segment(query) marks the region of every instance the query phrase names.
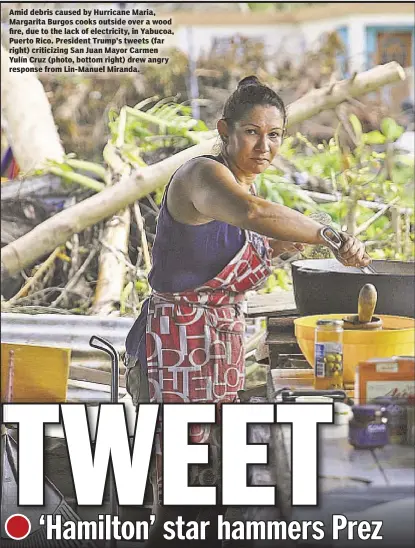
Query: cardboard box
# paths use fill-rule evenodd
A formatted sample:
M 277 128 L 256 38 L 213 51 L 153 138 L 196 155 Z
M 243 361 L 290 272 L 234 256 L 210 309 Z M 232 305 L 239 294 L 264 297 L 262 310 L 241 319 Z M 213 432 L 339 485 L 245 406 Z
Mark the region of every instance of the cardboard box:
M 355 375 L 355 402 L 359 404 L 364 404 L 369 403 L 374 399 L 378 397 L 393 397 L 399 399 L 410 399 L 414 397 L 415 391 L 415 357 L 409 356 L 398 356 L 390 358 L 374 358 L 358 364 Z

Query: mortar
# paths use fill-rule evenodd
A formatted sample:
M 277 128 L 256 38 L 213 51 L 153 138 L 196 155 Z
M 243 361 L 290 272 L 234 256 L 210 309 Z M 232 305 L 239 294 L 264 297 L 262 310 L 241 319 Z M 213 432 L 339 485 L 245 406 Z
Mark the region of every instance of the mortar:
M 415 319 L 406 317 L 385 315 L 377 315 L 382 321 L 383 328 L 378 331 L 374 330 L 360 329 L 344 330 L 343 341 L 343 377 L 345 385 L 354 383 L 355 369 L 359 362 L 374 358 L 391 357 L 401 355 L 413 356 L 415 352 Z M 335 319 L 342 320 L 347 314 L 338 314 L 318 315 L 301 317 L 294 320 L 296 338 L 301 350 L 311 367 L 314 367 L 315 328 L 317 320 L 324 319 Z

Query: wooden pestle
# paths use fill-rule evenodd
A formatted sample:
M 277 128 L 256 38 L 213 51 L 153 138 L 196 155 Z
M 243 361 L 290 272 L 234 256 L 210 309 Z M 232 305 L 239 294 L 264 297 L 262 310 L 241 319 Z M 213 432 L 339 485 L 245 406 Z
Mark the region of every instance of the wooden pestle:
M 376 306 L 377 300 L 377 291 L 374 285 L 370 284 L 365 284 L 362 288 L 359 293 L 358 302 L 358 317 L 359 323 L 367 323 L 371 322 L 374 311 Z
M 344 318 L 344 329 L 362 329 L 377 330 L 382 328 L 382 319 L 373 316 L 377 301 L 377 291 L 374 285 L 370 284 L 365 284 L 359 292 L 358 303 L 358 315 L 349 316 Z

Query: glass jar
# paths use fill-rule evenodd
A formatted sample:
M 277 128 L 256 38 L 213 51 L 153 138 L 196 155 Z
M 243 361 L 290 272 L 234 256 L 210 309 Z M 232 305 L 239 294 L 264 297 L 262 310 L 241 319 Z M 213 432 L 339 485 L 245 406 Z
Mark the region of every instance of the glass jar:
M 314 385 L 315 389 L 319 390 L 338 389 L 343 389 L 343 320 L 337 320 L 323 319 L 316 322 L 315 337 Z
M 376 405 L 356 405 L 352 407 L 353 417 L 349 423 L 349 434 L 348 438 L 351 445 L 357 449 L 371 449 L 384 447 L 389 441 L 387 422 L 387 418 L 383 407 Z

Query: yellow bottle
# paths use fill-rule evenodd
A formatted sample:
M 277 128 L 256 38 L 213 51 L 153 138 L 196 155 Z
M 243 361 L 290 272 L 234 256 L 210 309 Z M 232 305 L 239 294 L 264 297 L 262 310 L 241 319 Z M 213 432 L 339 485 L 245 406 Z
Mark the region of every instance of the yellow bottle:
M 343 389 L 343 320 L 330 320 L 318 320 L 316 324 L 315 335 L 314 383 L 315 390 L 322 390 Z

